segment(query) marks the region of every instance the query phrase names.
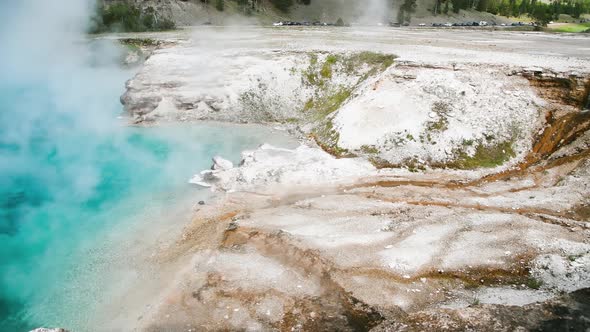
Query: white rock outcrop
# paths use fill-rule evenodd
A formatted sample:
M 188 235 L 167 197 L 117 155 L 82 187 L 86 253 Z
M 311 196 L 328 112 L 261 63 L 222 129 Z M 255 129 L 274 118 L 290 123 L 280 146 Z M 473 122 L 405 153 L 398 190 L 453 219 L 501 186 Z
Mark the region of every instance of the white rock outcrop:
M 233 168 L 234 166 L 232 162 L 219 156 L 215 156 L 214 158 L 213 156 L 213 162 L 212 169 L 215 170 L 228 170 Z
M 212 170 L 205 170 L 194 176 L 189 182 L 195 184 L 206 187 L 211 187 L 215 190 L 223 190 L 227 191 L 251 188 L 266 185 L 318 185 L 345 181 L 349 178 L 357 176 L 370 174 L 376 171 L 375 167 L 367 161 L 356 158 L 338 159 L 319 149 L 301 145 L 295 149 L 284 149 L 265 144 L 254 150 L 242 152 L 242 160 L 239 167 L 221 167 L 219 163 L 229 166 L 229 163 L 223 162 L 217 157 Z

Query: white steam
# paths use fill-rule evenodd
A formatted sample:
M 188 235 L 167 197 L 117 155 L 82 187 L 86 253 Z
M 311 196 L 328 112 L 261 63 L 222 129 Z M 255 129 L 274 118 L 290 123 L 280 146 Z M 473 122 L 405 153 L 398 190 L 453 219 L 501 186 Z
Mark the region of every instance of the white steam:
M 3 249 L 0 253 L 0 302 L 19 303 L 30 308 L 31 304 L 51 300 L 47 295 L 55 292 L 63 275 L 64 263 L 73 244 L 70 240 L 78 236 L 72 231 L 87 220 L 79 212 L 81 206 L 95 194 L 101 178 L 101 170 L 97 168 L 97 150 L 107 142 L 113 142 L 119 130 L 116 125 L 116 116 L 121 110 L 118 98 L 129 75 L 118 64 L 122 54 L 120 47 L 109 42 L 90 41 L 86 35 L 88 21 L 95 4 L 88 0 L 62 0 L 58 2 L 41 0 L 0 1 L 0 117 L 0 196 L 1 209 L 14 209 L 18 211 L 7 213 L 12 220 L 0 218 L 1 227 L 11 230 L 0 234 Z M 11 201 L 2 201 L 7 196 L 18 197 L 17 206 Z M 36 317 L 28 312 L 17 314 Z M 120 144 L 121 150 L 127 147 Z
M 374 23 L 383 23 L 389 20 L 390 7 L 389 0 L 367 0 L 364 6 L 364 12 L 361 20 L 369 23 L 373 22 Z

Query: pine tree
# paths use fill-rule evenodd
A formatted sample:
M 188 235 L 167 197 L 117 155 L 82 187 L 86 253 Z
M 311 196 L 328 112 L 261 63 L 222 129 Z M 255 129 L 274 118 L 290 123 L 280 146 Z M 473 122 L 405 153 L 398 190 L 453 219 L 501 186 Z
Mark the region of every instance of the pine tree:
M 290 8 L 293 4 L 293 0 L 270 0 L 273 5 L 278 9 L 284 12 L 288 12 Z
M 223 11 L 225 6 L 224 0 L 216 0 L 215 4 L 215 8 L 219 11 Z

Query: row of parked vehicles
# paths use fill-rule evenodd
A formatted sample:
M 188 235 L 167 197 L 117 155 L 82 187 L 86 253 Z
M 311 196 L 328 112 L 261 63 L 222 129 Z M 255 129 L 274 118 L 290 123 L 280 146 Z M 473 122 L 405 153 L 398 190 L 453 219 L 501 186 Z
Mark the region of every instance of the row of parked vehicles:
M 502 23 L 498 25 L 496 22 L 478 21 L 468 21 L 470 22 L 454 23 L 432 23 L 431 26 L 434 27 L 473 27 L 496 26 L 535 26 L 538 24 L 533 22 L 531 23 L 516 22 L 509 24 Z M 297 21 L 281 21 L 273 23 L 273 26 L 344 26 L 345 24 L 340 20 L 335 23 L 331 23 L 316 21 L 312 22 L 304 21 L 301 22 Z M 407 23 L 399 24 L 401 23 L 390 22 L 388 26 L 395 27 L 408 26 L 411 24 Z M 424 28 L 426 25 L 425 23 L 421 23 L 417 25 Z M 378 25 L 384 25 L 379 23 Z
M 489 24 L 489 23 L 485 21 L 481 21 L 477 22 L 478 21 L 473 21 L 473 22 L 453 23 L 432 23 L 433 28 L 434 27 L 453 27 L 463 26 L 467 27 L 474 26 L 484 26 L 495 25 L 495 23 Z
M 317 21 L 311 22 L 305 21 L 301 22 L 297 21 L 278 21 L 280 22 L 275 22 L 274 21 L 273 26 L 335 26 L 340 25 L 337 23 L 330 23 Z
M 433 28 L 434 27 L 461 27 L 484 26 L 535 26 L 538 24 L 534 22 L 529 23 L 517 22 L 516 22 L 509 24 L 504 23 L 498 24 L 496 22 L 476 21 L 472 21 L 474 22 L 452 23 L 432 23 Z

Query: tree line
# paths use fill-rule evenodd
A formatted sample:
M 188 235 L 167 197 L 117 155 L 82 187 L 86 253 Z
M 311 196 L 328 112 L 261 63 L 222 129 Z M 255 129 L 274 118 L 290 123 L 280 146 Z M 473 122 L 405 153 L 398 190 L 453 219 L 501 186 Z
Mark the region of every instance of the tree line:
M 91 33 L 114 32 L 125 32 L 130 31 L 137 32 L 170 30 L 175 29 L 175 23 L 171 20 L 165 17 L 161 17 L 157 11 L 150 6 L 142 10 L 138 7 L 124 3 L 117 3 L 106 7 L 102 6 L 98 6 L 94 15 L 92 16 L 89 31 Z
M 436 0 L 433 10 L 434 15 L 442 13 L 447 14 L 450 10 L 457 13 L 462 9 L 464 10 L 471 9 L 509 17 L 518 17 L 526 14 L 541 23 L 546 23 L 552 20 L 556 20 L 560 14 L 566 14 L 578 19 L 582 14 L 590 12 L 590 0 L 556 0 L 548 3 L 537 0 Z
M 228 1 L 232 1 L 237 3 L 238 8 L 246 14 L 251 14 L 261 9 L 262 0 L 201 0 L 201 2 L 208 4 L 213 4 L 216 9 L 220 11 L 224 11 L 225 7 L 225 3 Z M 272 5 L 279 10 L 283 12 L 288 13 L 292 6 L 297 3 L 299 4 L 308 5 L 311 3 L 311 0 L 269 0 Z

